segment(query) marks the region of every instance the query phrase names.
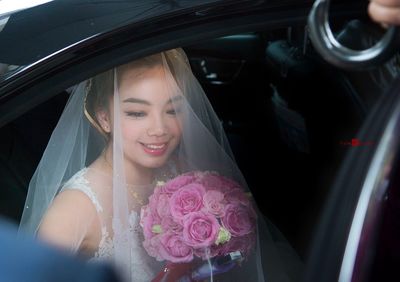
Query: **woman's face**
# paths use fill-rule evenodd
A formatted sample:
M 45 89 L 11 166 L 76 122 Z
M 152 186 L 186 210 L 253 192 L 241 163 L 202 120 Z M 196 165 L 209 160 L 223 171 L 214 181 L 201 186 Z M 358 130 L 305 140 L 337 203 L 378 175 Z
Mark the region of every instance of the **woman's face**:
M 181 135 L 181 124 L 180 109 L 183 104 L 183 96 L 175 91 L 172 90 L 171 83 L 168 84 L 164 73 L 164 69 L 160 66 L 145 70 L 130 69 L 125 71 L 121 74 L 119 86 L 120 114 L 121 133 L 122 133 L 125 160 L 132 164 L 147 168 L 156 168 L 162 166 L 168 159 L 179 143 Z M 113 104 L 111 101 L 110 106 L 110 128 L 113 128 Z

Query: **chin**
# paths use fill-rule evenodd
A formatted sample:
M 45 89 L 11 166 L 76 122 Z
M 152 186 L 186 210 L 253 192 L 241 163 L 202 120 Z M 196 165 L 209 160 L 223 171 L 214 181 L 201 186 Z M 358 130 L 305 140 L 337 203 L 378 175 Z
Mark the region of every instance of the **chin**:
M 157 159 L 149 160 L 147 161 L 142 163 L 142 167 L 143 166 L 147 168 L 155 169 L 159 168 L 163 166 L 167 163 L 168 158 L 159 158 L 161 159 Z

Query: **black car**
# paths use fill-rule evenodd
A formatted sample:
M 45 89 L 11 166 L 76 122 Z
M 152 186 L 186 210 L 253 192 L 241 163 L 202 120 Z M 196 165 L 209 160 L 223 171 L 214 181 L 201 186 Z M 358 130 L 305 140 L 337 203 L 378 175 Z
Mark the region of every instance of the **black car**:
M 28 185 L 68 97 L 70 87 L 85 79 L 122 63 L 170 48 L 182 47 L 188 55 L 191 66 L 223 124 L 237 161 L 247 180 L 261 211 L 284 234 L 306 265 L 305 275 L 298 280 L 315 281 L 382 281 L 400 278 L 394 265 L 400 261 L 399 234 L 399 193 L 397 187 L 399 112 L 400 91 L 396 79 L 400 70 L 398 53 L 384 65 L 361 71 L 341 70 L 325 62 L 313 48 L 308 38 L 307 17 L 313 2 L 308 0 L 230 1 L 157 0 L 137 1 L 56 0 L 45 4 L 14 12 L 0 13 L 0 129 L 1 133 L 0 162 L 0 214 L 18 223 L 24 206 Z M 379 39 L 385 31 L 368 21 L 366 1 L 338 0 L 331 4 L 330 19 L 335 34 L 342 43 L 355 49 L 363 49 Z

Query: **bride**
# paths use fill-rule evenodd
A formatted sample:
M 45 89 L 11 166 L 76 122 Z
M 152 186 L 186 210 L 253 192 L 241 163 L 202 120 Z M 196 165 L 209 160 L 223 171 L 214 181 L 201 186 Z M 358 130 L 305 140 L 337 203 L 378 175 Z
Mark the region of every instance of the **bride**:
M 173 264 L 158 261 L 147 253 L 143 245 L 144 236 L 140 223 L 140 209 L 146 205 L 157 184 L 165 182 L 183 173 L 193 171 L 214 171 L 237 182 L 247 190 L 246 183 L 235 162 L 223 129 L 204 92 L 191 71 L 187 58 L 182 49 L 173 49 L 139 59 L 100 74 L 79 84 L 75 87 L 31 181 L 20 227 L 21 231 L 32 233 L 54 245 L 86 257 L 91 261 L 108 260 L 118 268 L 124 281 L 175 281 Z M 262 215 L 258 213 L 257 243 L 252 253 L 234 269 L 218 275 L 208 259 L 208 277 L 213 281 L 213 276 L 220 281 L 291 281 L 296 279 L 301 265 L 294 252 L 282 237 L 276 231 L 270 232 L 272 227 L 264 222 Z

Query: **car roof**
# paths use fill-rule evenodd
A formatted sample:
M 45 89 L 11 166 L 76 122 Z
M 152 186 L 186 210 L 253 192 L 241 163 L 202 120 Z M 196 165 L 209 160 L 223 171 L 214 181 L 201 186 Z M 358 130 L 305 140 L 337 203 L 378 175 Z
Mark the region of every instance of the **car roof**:
M 196 7 L 200 7 L 224 1 L 218 0 L 144 0 L 96 0 L 89 1 L 79 0 L 58 0 L 17 12 L 11 15 L 0 34 L 0 63 L 12 65 L 26 65 L 39 60 L 57 51 L 90 37 L 125 25 L 168 14 Z
M 273 8 L 277 13 L 280 9 L 287 10 L 289 6 L 309 7 L 311 0 L 267 0 L 263 1 L 255 0 L 54 0 L 50 2 L 13 13 L 9 18 L 0 33 L 0 65 L 25 66 L 38 61 L 54 53 L 84 40 L 128 25 L 145 24 L 149 27 L 156 21 L 160 19 L 168 19 L 180 22 L 187 20 L 187 17 L 220 16 L 229 10 L 243 11 L 237 14 L 243 16 L 247 8 L 251 10 L 258 10 L 261 6 Z M 351 2 L 363 2 L 363 0 L 336 0 L 335 4 Z

